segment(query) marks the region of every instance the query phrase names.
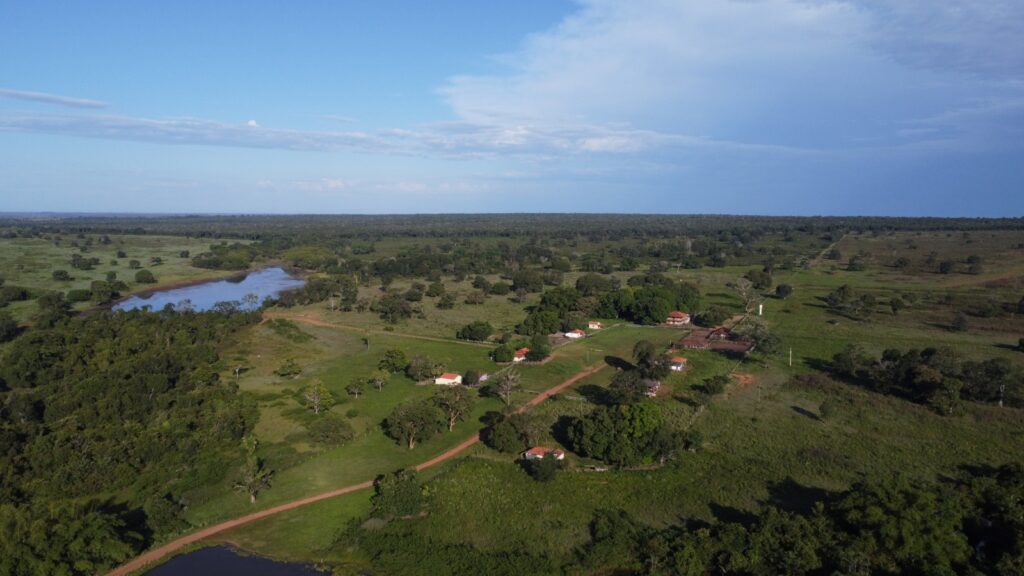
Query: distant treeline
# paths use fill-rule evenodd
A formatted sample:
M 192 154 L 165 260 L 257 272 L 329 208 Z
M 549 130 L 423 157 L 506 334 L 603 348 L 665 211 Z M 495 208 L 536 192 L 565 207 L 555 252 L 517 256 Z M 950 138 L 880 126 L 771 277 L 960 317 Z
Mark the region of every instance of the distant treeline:
M 100 216 L 0 217 L 0 227 L 25 229 L 53 233 L 116 233 L 188 235 L 193 237 L 259 239 L 286 237 L 303 239 L 405 237 L 477 237 L 481 236 L 573 238 L 582 237 L 590 239 L 659 238 L 706 234 L 721 231 L 757 231 L 763 233 L 784 233 L 788 231 L 816 233 L 840 230 L 865 231 L 910 230 L 1024 230 L 1024 218 L 951 218 L 742 216 L 720 215 L 560 214 L 438 214 L 434 215 L 220 215 L 188 216 Z

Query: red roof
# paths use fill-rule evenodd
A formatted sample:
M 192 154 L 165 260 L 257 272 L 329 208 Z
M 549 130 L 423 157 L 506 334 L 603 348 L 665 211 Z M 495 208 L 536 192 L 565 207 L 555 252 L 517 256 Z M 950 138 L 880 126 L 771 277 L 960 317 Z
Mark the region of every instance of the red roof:
M 575 329 L 571 331 L 571 333 L 580 335 L 584 335 L 587 333 L 581 329 Z
M 439 378 L 443 379 L 454 380 L 460 378 L 460 375 L 456 373 L 448 373 L 446 372 L 439 376 Z
M 560 449 L 552 449 L 539 446 L 528 449 L 525 454 L 534 456 L 538 456 L 542 457 L 549 453 L 554 453 L 556 456 L 565 453 Z
M 517 350 L 516 349 L 515 356 L 518 357 L 523 357 L 528 353 L 529 353 L 530 349 L 525 347 Z
M 680 357 L 676 356 L 671 358 L 672 363 L 677 364 L 684 364 L 688 361 L 685 357 Z
M 669 313 L 669 317 L 672 318 L 688 318 L 689 314 L 686 313 L 681 311 L 673 311 Z

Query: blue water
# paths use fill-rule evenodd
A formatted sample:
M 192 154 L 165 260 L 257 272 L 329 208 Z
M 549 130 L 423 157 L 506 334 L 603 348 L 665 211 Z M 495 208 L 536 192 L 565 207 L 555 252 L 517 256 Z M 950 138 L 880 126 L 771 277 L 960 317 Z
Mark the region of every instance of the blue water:
M 324 576 L 324 573 L 305 565 L 278 562 L 260 557 L 240 555 L 228 547 L 210 547 L 200 549 L 190 553 L 178 556 L 146 573 L 146 576 Z
M 284 291 L 304 286 L 304 280 L 293 277 L 280 267 L 271 267 L 247 274 L 243 279 L 217 280 L 180 288 L 159 291 L 130 297 L 114 306 L 113 310 L 130 310 L 149 307 L 152 311 L 159 311 L 169 304 L 180 309 L 191 309 L 198 312 L 210 310 L 219 302 L 237 302 L 241 304 L 247 295 L 252 294 L 256 295 L 256 308 L 265 298 L 275 297 Z M 250 308 L 242 304 L 243 308 Z

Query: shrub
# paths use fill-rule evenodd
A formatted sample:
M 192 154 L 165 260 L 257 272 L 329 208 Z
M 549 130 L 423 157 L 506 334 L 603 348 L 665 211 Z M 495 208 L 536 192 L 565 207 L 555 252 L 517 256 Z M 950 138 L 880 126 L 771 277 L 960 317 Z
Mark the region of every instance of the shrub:
M 148 270 L 143 269 L 137 271 L 135 275 L 135 281 L 138 283 L 149 284 L 156 283 L 156 279 L 152 272 Z
M 487 340 L 493 332 L 493 327 L 487 321 L 475 321 L 459 329 L 456 333 L 456 337 L 459 339 L 477 341 L 482 341 Z
M 344 444 L 350 441 L 355 437 L 355 433 L 350 423 L 340 416 L 333 414 L 326 414 L 310 423 L 307 427 L 308 432 L 311 440 L 317 443 L 332 446 L 336 446 Z
M 74 280 L 66 270 L 55 270 L 52 274 L 53 280 L 58 281 L 69 281 Z

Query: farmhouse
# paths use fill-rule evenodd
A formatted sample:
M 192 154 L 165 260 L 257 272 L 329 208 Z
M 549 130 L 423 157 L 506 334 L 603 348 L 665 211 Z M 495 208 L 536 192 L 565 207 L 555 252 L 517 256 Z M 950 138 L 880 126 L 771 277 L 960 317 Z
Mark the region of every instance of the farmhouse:
M 446 372 L 435 378 L 434 383 L 437 385 L 453 386 L 462 384 L 462 375 L 455 373 Z
M 565 337 L 572 339 L 577 339 L 585 337 L 586 333 L 582 330 L 578 329 L 574 329 L 565 333 Z
M 556 460 L 564 460 L 565 454 L 563 450 L 559 449 L 551 449 L 539 446 L 535 446 L 522 453 L 522 457 L 527 460 L 540 460 L 544 458 L 550 453 Z
M 605 326 L 601 322 L 592 320 L 588 322 L 588 329 L 595 330 L 601 329 Z
M 673 311 L 669 313 L 666 323 L 671 326 L 682 326 L 690 323 L 690 316 L 688 313 L 680 311 Z
M 683 371 L 686 367 L 687 361 L 686 357 L 676 356 L 671 358 L 670 368 L 672 371 L 679 372 Z
M 519 349 L 514 352 L 513 362 L 517 363 L 522 362 L 526 359 L 526 355 L 530 352 L 530 349 L 525 347 Z

